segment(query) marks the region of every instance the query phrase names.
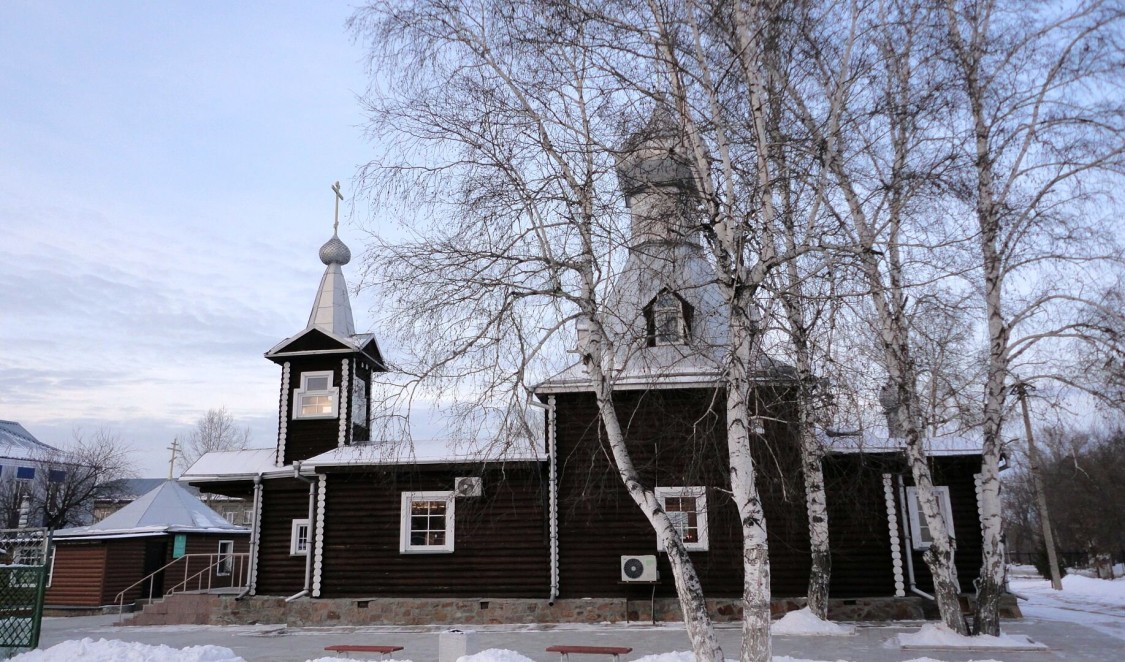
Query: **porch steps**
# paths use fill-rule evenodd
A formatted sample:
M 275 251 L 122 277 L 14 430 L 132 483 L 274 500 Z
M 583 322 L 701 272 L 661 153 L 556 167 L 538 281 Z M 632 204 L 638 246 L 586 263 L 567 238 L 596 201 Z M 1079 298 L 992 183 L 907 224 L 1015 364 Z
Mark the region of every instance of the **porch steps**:
M 210 624 L 213 612 L 221 605 L 222 596 L 214 593 L 175 593 L 147 604 L 139 611 L 127 616 L 120 625 L 163 625 Z

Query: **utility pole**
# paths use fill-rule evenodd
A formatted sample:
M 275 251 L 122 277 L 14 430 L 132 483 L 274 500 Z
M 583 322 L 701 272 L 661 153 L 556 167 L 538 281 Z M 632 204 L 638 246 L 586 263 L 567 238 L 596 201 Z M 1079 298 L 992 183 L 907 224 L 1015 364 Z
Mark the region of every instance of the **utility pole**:
M 1014 389 L 1020 401 L 1025 429 L 1030 467 L 1032 476 L 1032 482 L 1040 515 L 1043 537 L 1046 549 L 1050 572 L 1052 589 L 1062 591 L 1062 585 L 1055 545 L 1042 478 L 1041 467 L 1037 449 L 1035 445 L 1027 401 L 1027 390 L 1028 386 L 1025 382 L 1019 381 L 1014 385 Z
M 178 438 L 174 438 L 171 446 L 166 449 L 171 451 L 171 456 L 169 466 L 168 480 L 173 480 L 174 467 L 179 449 L 178 444 Z

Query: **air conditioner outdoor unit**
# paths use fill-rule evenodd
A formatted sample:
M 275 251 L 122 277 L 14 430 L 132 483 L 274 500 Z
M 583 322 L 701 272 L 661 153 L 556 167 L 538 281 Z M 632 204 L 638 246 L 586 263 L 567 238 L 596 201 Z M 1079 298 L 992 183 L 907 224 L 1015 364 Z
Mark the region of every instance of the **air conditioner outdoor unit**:
M 482 493 L 481 477 L 456 477 L 454 491 L 456 497 L 460 498 L 465 497 L 480 497 Z
M 656 556 L 652 555 L 622 555 L 621 560 L 621 582 L 656 582 L 659 578 Z

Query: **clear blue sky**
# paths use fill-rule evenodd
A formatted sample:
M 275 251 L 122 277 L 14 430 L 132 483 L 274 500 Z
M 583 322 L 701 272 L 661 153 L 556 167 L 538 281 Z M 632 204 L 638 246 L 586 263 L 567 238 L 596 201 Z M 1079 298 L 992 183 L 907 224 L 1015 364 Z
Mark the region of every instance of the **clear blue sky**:
M 104 426 L 132 445 L 144 476 L 166 474 L 169 444 L 209 408 L 225 406 L 253 432 L 254 446 L 269 446 L 275 442 L 279 369 L 261 356 L 271 345 L 304 327 L 321 271 L 317 250 L 332 234 L 332 181 L 340 179 L 347 194 L 357 167 L 374 152 L 363 137 L 361 108 L 356 98 L 367 86 L 360 47 L 343 28 L 352 6 L 338 1 L 276 2 L 53 2 L 5 0 L 0 11 L 0 418 L 19 421 L 43 442 L 66 447 L 75 428 L 89 434 Z M 353 285 L 364 240 L 354 224 L 367 213 L 348 204 L 341 209 L 341 236 L 356 257 L 345 272 Z M 368 301 L 352 298 L 358 330 L 369 331 Z

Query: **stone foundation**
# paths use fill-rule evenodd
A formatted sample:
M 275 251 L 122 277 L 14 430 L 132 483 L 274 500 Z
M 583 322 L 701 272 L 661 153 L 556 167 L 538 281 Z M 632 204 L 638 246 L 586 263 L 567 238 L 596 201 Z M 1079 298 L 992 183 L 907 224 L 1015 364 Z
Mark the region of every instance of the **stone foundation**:
M 471 599 L 373 598 L 300 599 L 286 603 L 282 597 L 258 596 L 235 600 L 232 596 L 181 594 L 148 606 L 125 621 L 130 625 L 197 624 L 285 624 L 292 627 L 388 625 L 413 626 L 440 625 L 543 624 L 580 623 L 681 622 L 679 604 L 675 599 L 663 598 L 654 601 L 616 598 L 566 599 L 550 604 L 545 600 L 475 598 Z M 830 619 L 846 621 L 922 620 L 927 616 L 921 597 L 893 598 L 838 599 L 830 601 Z M 708 609 L 716 623 L 739 622 L 742 617 L 741 601 L 736 599 L 708 599 Z M 804 606 L 804 599 L 774 599 L 770 610 L 775 618 Z
M 312 600 L 307 598 L 286 602 L 284 598 L 261 596 L 237 601 L 229 597 L 222 597 L 211 603 L 209 622 L 217 625 L 283 623 L 291 627 L 387 625 L 411 626 L 585 623 L 646 623 L 682 620 L 678 600 L 662 597 L 654 601 L 617 598 L 593 598 L 557 601 L 551 605 L 546 600 L 477 598 L 473 599 L 375 598 L 365 599 L 341 598 Z M 896 620 L 919 619 L 923 618 L 920 598 L 832 600 L 829 617 L 838 620 Z M 709 599 L 707 608 L 716 623 L 737 623 L 742 617 L 741 601 L 736 599 Z M 804 599 L 774 600 L 771 609 L 775 618 L 804 606 Z

